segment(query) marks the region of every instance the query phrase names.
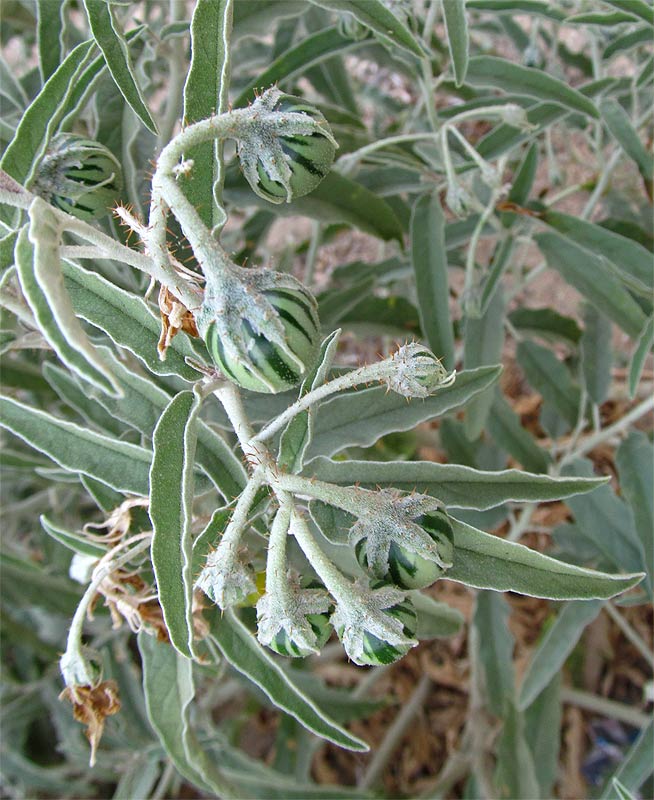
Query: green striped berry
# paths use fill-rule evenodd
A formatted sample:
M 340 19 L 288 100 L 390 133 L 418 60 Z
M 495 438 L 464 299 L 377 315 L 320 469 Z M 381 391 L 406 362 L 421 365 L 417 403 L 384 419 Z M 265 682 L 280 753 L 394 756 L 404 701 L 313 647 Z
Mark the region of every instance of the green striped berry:
M 227 330 L 218 317 L 207 326 L 205 340 L 213 361 L 229 380 L 246 389 L 259 392 L 278 393 L 296 386 L 313 364 L 320 341 L 320 329 L 315 298 L 298 284 L 298 288 L 269 288 L 262 291 L 261 295 L 268 303 L 281 324 L 283 341 L 276 340 L 261 326 L 257 329 L 246 312 Z M 240 343 L 238 347 L 229 347 L 228 340 Z
M 327 175 L 333 162 L 337 145 L 324 117 L 316 108 L 299 98 L 283 94 L 273 88 L 253 102 L 252 113 L 247 126 L 238 136 L 238 155 L 244 175 L 255 193 L 272 203 L 290 202 L 313 191 Z
M 49 151 L 41 163 L 33 188 L 34 192 L 58 208 L 82 220 L 91 220 L 107 214 L 118 199 L 122 185 L 122 168 L 116 157 L 105 147 L 99 143 L 73 134 L 59 134 L 52 141 Z
M 374 666 L 390 664 L 402 658 L 411 648 L 415 643 L 415 641 L 405 644 L 393 644 L 385 641 L 366 629 L 363 634 L 362 649 L 355 660 L 357 664 Z M 414 607 L 410 599 L 406 598 L 400 602 L 385 609 L 383 613 L 389 617 L 400 621 L 402 625 L 402 632 L 408 640 L 414 639 L 417 629 L 417 615 Z M 383 588 L 385 584 L 382 580 L 371 584 L 371 590 Z M 337 627 L 336 631 L 339 638 L 343 637 L 343 627 Z
M 417 517 L 413 522 L 421 527 L 430 537 L 436 546 L 441 563 L 435 560 L 426 558 L 392 540 L 388 549 L 388 567 L 383 579 L 405 589 L 420 589 L 431 585 L 442 576 L 445 571 L 443 564 L 451 564 L 454 553 L 453 542 L 453 531 L 448 516 L 444 511 L 438 510 Z M 355 543 L 355 553 L 358 561 L 363 569 L 368 570 L 367 537 L 363 537 Z
M 264 595 L 257 604 L 258 622 L 258 637 L 260 642 L 282 656 L 300 658 L 318 653 L 328 640 L 333 629 L 330 620 L 333 604 L 324 586 L 318 580 L 304 581 L 298 586 L 296 578 L 286 576 L 286 584 L 278 596 Z
M 268 645 L 272 650 L 283 656 L 292 657 L 304 657 L 315 654 L 316 650 L 320 651 L 331 635 L 332 627 L 329 621 L 329 613 L 323 614 L 306 614 L 306 620 L 316 638 L 315 644 L 315 648 L 308 649 L 299 642 L 294 639 L 287 629 L 280 630 Z

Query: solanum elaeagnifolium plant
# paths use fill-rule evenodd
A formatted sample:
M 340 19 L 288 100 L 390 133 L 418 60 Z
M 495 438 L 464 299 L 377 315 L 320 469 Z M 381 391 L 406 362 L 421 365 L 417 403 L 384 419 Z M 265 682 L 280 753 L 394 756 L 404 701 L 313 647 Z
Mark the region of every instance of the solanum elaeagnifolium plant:
M 559 729 L 562 697 L 643 727 L 624 762 L 640 766 L 601 776 L 605 791 L 637 792 L 647 778 L 651 730 L 640 711 L 589 693 L 561 692 L 559 673 L 585 628 L 602 612 L 616 621 L 645 669 L 652 665 L 647 642 L 628 618 L 652 599 L 652 442 L 641 423 L 653 405 L 646 380 L 652 342 L 652 33 L 654 13 L 646 0 L 360 2 L 216 0 L 163 4 L 85 1 L 78 6 L 48 2 L 7 4 L 3 26 L 0 224 L 3 467 L 3 657 L 7 680 L 6 785 L 11 796 L 94 796 L 117 783 L 114 796 L 364 797 L 385 767 L 373 756 L 358 787 L 319 786 L 310 776 L 310 755 L 321 740 L 361 754 L 370 745 L 345 727 L 380 705 L 367 691 L 384 672 L 368 670 L 404 659 L 419 686 L 379 751 L 388 758 L 429 693 L 424 654 L 448 652 L 446 639 L 467 625 L 470 714 L 456 741 L 457 769 L 434 773 L 435 793 L 468 775 L 467 796 L 552 797 L 558 773 L 558 736 L 545 743 L 538 731 Z M 561 601 L 516 684 L 506 592 Z M 280 711 L 274 758 L 254 759 L 238 743 L 264 702 Z M 336 690 L 320 677 L 333 660 L 349 663 L 356 687 Z M 560 288 L 555 308 L 523 302 L 543 276 Z M 475 607 L 470 619 L 445 602 L 452 581 L 469 588 Z M 527 428 L 514 408 L 516 385 L 542 397 Z M 553 534 L 538 551 L 518 541 L 530 531 Z M 362 261 L 333 255 L 353 241 L 366 249 Z M 610 485 L 590 457 L 599 446 L 614 479 Z M 569 49 L 571 32 L 583 42 L 579 52 Z

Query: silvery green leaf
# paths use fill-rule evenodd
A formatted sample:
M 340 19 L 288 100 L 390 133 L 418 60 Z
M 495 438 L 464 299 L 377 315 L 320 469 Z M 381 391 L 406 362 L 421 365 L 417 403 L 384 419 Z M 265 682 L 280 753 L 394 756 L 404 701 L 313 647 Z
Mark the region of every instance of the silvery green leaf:
M 504 719 L 504 723 L 501 734 L 497 743 L 497 762 L 495 774 L 495 782 L 501 786 L 506 797 L 525 798 L 537 798 L 539 794 L 539 788 L 536 775 L 535 762 L 538 754 L 531 752 L 525 737 L 525 723 L 523 713 L 517 710 L 513 703 L 509 702 Z
M 64 261 L 62 265 L 65 287 L 71 299 L 74 311 L 78 316 L 104 331 L 118 345 L 124 347 L 138 357 L 152 373 L 159 375 L 175 375 L 189 382 L 198 381 L 199 373 L 186 364 L 185 357 L 198 359 L 198 353 L 185 335 L 176 336 L 169 347 L 165 361 L 159 360 L 157 348 L 160 332 L 160 320 L 144 300 L 114 285 L 98 274 L 87 270 L 71 262 Z M 208 364 L 208 354 L 204 356 Z
M 453 565 L 447 573 L 447 578 L 477 588 L 492 589 L 496 591 L 514 591 L 522 594 L 556 600 L 571 599 L 601 599 L 614 596 L 640 583 L 645 574 L 610 574 L 575 566 L 536 552 L 524 546 L 478 530 L 455 519 L 451 519 L 454 532 L 455 553 Z
M 395 45 L 420 58 L 425 56 L 423 49 L 406 25 L 380 0 L 309 0 L 317 5 L 330 10 L 352 14 L 358 21 Z
M 63 468 L 75 473 L 80 472 L 100 480 L 117 490 L 143 496 L 148 495 L 148 477 L 151 461 L 151 452 L 141 447 L 95 433 L 69 422 L 56 418 L 45 412 L 31 408 L 9 397 L 0 397 L 0 425 L 7 428 L 36 449 L 44 453 Z
M 652 181 L 654 177 L 654 156 L 642 142 L 627 113 L 616 99 L 607 99 L 601 103 L 600 108 L 605 125 L 618 142 L 625 152 L 636 164 L 641 174 L 646 181 Z
M 410 232 L 411 240 L 411 259 L 415 276 L 416 291 L 420 313 L 421 328 L 430 348 L 442 361 L 447 370 L 454 369 L 454 340 L 449 308 L 449 286 L 444 227 L 444 218 L 438 194 L 434 193 L 419 198 L 413 207 Z M 460 0 L 455 0 L 457 6 Z
M 607 399 L 611 380 L 612 352 L 611 348 L 612 328 L 609 320 L 590 304 L 586 303 L 584 307 L 584 330 L 580 341 L 581 361 L 582 373 L 587 392 L 594 403 L 599 405 Z
M 517 705 L 519 709 L 524 710 L 530 706 L 558 673 L 579 640 L 584 630 L 599 614 L 604 604 L 600 599 L 589 601 L 573 601 L 565 604 L 558 614 L 554 623 L 548 628 L 531 657 L 530 662 L 523 676 Z
M 644 312 L 603 257 L 599 257 L 574 242 L 555 233 L 549 232 L 535 235 L 535 240 L 543 253 L 549 266 L 557 271 L 599 310 L 614 322 L 632 338 L 636 338 L 644 327 L 646 319 Z
M 546 403 L 550 404 L 561 416 L 569 426 L 575 425 L 579 415 L 579 407 L 581 400 L 579 386 L 573 382 L 569 372 L 565 366 L 551 350 L 534 342 L 526 341 L 521 341 L 518 345 L 517 355 L 519 364 L 525 372 L 527 379 L 533 388 L 541 394 Z
M 233 0 L 199 0 L 195 5 L 191 26 L 191 62 L 184 89 L 184 103 L 183 118 L 187 125 L 226 111 L 230 76 L 230 42 L 232 27 Z M 184 158 L 193 160 L 192 180 L 179 179 L 186 194 L 209 229 L 222 226 L 226 220 L 225 213 L 220 205 L 222 190 L 222 145 L 216 142 L 208 142 L 190 149 Z
M 540 797 L 553 797 L 553 787 L 558 777 L 559 757 L 561 744 L 558 736 L 553 736 L 552 732 L 561 730 L 562 714 L 562 703 L 560 695 L 561 681 L 561 673 L 556 673 L 548 685 L 528 708 L 524 710 L 524 735 L 531 752 L 535 755 L 534 764 L 535 773 L 540 787 Z
M 85 68 L 93 45 L 93 41 L 85 41 L 75 47 L 45 84 L 40 92 L 23 115 L 12 140 L 6 149 L 0 162 L 0 168 L 4 170 L 21 184 L 29 184 L 37 165 L 44 153 L 75 86 L 76 80 Z
M 123 33 L 119 31 L 111 5 L 103 0 L 84 0 L 84 5 L 94 39 L 102 52 L 108 68 L 115 82 L 125 99 L 147 128 L 154 132 L 157 130 L 146 104 L 141 90 L 138 86 Z
M 590 251 L 595 255 L 607 259 L 617 270 L 625 285 L 649 297 L 654 286 L 654 274 L 651 263 L 651 254 L 646 247 L 634 240 L 617 232 L 574 216 L 550 210 L 543 212 L 542 220 L 558 232 L 578 245 Z
M 49 0 L 38 0 L 37 9 L 37 42 L 39 53 L 39 68 L 44 84 L 56 70 L 60 64 L 62 52 L 63 16 L 63 4 L 54 3 Z
M 499 284 L 488 305 L 485 314 L 479 318 L 468 316 L 465 323 L 464 354 L 464 366 L 470 370 L 501 362 L 504 340 L 504 325 L 505 305 L 503 288 Z M 494 397 L 494 390 L 490 387 L 474 397 L 467 405 L 464 424 L 467 437 L 472 441 L 476 440 L 485 428 Z
M 139 431 L 149 440 L 162 412 L 172 397 L 150 378 L 139 374 L 117 358 L 109 348 L 99 347 L 99 350 L 107 360 L 123 391 L 123 397 L 115 399 L 91 390 L 91 395 L 112 415 Z M 222 436 L 202 420 L 197 421 L 197 433 L 196 459 L 199 466 L 227 499 L 237 496 L 245 485 L 246 473 L 241 461 L 236 457 Z
M 410 591 L 408 594 L 417 614 L 417 628 L 416 637 L 420 641 L 452 636 L 460 630 L 464 622 L 464 618 L 461 612 L 446 603 L 435 600 L 430 596 L 419 591 Z
M 59 230 L 53 213 L 45 202 L 36 197 L 30 209 L 30 229 L 23 228 L 18 238 L 16 249 L 16 263 L 22 289 L 43 334 L 64 364 L 97 387 L 110 394 L 120 394 L 120 390 L 107 364 L 93 346 L 75 314 L 64 286 L 59 255 Z
M 517 470 L 485 471 L 453 464 L 442 464 L 434 462 L 385 462 L 349 460 L 335 461 L 322 457 L 310 461 L 305 470 L 305 474 L 342 485 L 359 485 L 373 489 L 381 485 L 388 485 L 409 493 L 416 491 L 437 498 L 445 507 L 466 508 L 485 510 L 509 501 L 524 502 L 539 502 L 569 497 L 577 494 L 589 492 L 606 483 L 606 479 L 588 476 L 568 478 L 562 478 L 539 475 Z
M 195 695 L 193 675 L 193 662 L 181 655 L 170 644 L 158 642 L 155 637 L 142 632 L 137 635 L 143 670 L 143 687 L 148 718 L 165 751 L 178 771 L 195 786 L 215 796 L 236 797 L 237 793 L 221 773 L 198 740 L 190 725 L 190 707 Z
M 150 474 L 150 503 L 149 512 L 153 527 L 151 553 L 159 600 L 172 645 L 184 656 L 192 658 L 194 654 L 194 634 L 192 612 L 193 578 L 191 567 L 192 551 L 191 531 L 195 452 L 197 435 L 197 416 L 200 406 L 199 396 L 190 391 L 183 391 L 174 397 L 164 411 L 153 433 L 153 456 Z
M 44 530 L 54 539 L 66 547 L 77 553 L 99 559 L 107 553 L 107 547 L 94 542 L 84 535 L 67 530 L 49 520 L 45 515 L 41 515 L 40 522 Z
M 624 756 L 613 774 L 607 781 L 604 789 L 601 794 L 601 800 L 621 800 L 613 784 L 613 780 L 619 781 L 621 785 L 630 791 L 637 791 L 651 775 L 654 770 L 654 766 L 651 756 L 654 745 L 654 722 L 650 721 Z
M 634 398 L 644 366 L 646 358 L 654 343 L 654 317 L 650 317 L 642 331 L 637 341 L 631 360 L 629 368 L 629 389 L 630 397 Z
M 652 523 L 654 519 L 654 449 L 645 432 L 633 429 L 619 446 L 616 455 L 622 497 L 627 501 L 633 514 L 635 527 L 643 549 L 645 563 L 648 573 L 648 585 L 651 596 L 654 582 L 654 527 Z
M 488 431 L 498 445 L 504 449 L 526 469 L 532 472 L 543 473 L 547 472 L 551 460 L 547 451 L 538 445 L 532 433 L 523 426 L 520 418 L 511 407 L 499 389 L 495 395 L 487 423 Z
M 483 667 L 485 694 L 489 711 L 496 716 L 504 717 L 513 701 L 515 692 L 514 683 L 513 654 L 515 640 L 508 626 L 510 608 L 505 597 L 496 592 L 480 591 L 477 595 L 473 623 L 476 633 L 476 639 L 480 663 Z
M 465 80 L 468 65 L 469 49 L 469 39 L 465 0 L 451 0 L 443 3 L 443 12 L 449 50 L 452 63 L 456 87 L 461 86 Z
M 310 35 L 278 57 L 243 90 L 233 104 L 237 108 L 245 105 L 254 98 L 257 89 L 286 81 L 301 73 L 306 69 L 316 65 L 340 53 L 361 47 L 365 43 L 345 36 L 334 26 Z M 238 26 L 238 10 L 234 15 Z M 243 3 L 237 3 L 236 9 L 242 7 Z M 277 0 L 276 5 L 283 5 Z
M 345 511 L 318 500 L 312 499 L 309 503 L 309 511 L 312 518 L 326 539 L 333 544 L 342 545 L 347 545 L 349 542 L 349 532 L 356 520 L 354 516 Z
M 408 401 L 402 396 L 389 392 L 382 386 L 341 394 L 322 404 L 320 413 L 316 421 L 313 439 L 306 456 L 305 463 L 319 455 L 332 455 L 350 445 L 370 446 L 382 436 L 392 432 L 411 430 L 419 423 L 431 419 L 463 405 L 473 396 L 495 382 L 502 370 L 498 365 L 459 372 L 453 385 L 441 389 L 435 394 L 423 400 L 415 399 Z
M 332 721 L 326 713 L 307 697 L 293 684 L 292 677 L 280 668 L 278 664 L 258 643 L 255 638 L 231 610 L 226 610 L 221 616 L 215 615 L 212 635 L 226 660 L 235 668 L 263 690 L 275 705 L 290 714 L 309 730 L 319 736 L 347 749 L 364 752 L 369 748 L 365 743 Z
M 475 86 L 488 86 L 501 89 L 506 92 L 527 95 L 552 102 L 595 118 L 599 118 L 599 113 L 594 103 L 580 92 L 542 70 L 522 66 L 506 59 L 489 56 L 475 56 L 468 61 L 467 82 Z
M 289 422 L 281 435 L 279 449 L 278 463 L 280 467 L 291 472 L 299 472 L 302 468 L 304 455 L 312 437 L 313 425 L 316 410 L 312 407 L 297 415 Z M 302 383 L 298 399 L 319 386 L 325 382 L 335 356 L 340 334 L 340 328 L 328 336 L 322 343 L 321 348 L 316 360 L 316 365 Z
M 645 566 L 643 545 L 636 530 L 633 510 L 624 500 L 617 496 L 609 485 L 599 487 L 593 494 L 583 497 L 570 498 L 567 502 L 574 515 L 576 524 L 593 541 L 598 552 L 618 568 L 633 572 L 643 570 Z M 587 459 L 579 459 L 563 467 L 562 475 L 588 477 L 594 475 L 593 463 Z

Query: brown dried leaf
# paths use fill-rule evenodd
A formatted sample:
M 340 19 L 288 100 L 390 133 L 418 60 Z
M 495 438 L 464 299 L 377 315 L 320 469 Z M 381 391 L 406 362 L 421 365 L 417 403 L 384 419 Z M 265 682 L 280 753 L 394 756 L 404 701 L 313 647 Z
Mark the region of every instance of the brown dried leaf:
M 87 726 L 85 733 L 91 745 L 90 767 L 95 765 L 97 749 L 102 736 L 106 717 L 116 714 L 121 708 L 116 681 L 111 680 L 101 682 L 96 688 L 86 685 L 65 688 L 58 698 L 69 700 L 73 706 L 73 715 L 76 720 Z

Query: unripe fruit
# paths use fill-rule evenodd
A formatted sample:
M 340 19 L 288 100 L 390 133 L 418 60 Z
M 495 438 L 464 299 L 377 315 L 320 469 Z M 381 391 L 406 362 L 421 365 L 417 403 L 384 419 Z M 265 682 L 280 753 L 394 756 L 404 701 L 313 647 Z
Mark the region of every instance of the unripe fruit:
M 263 640 L 265 645 L 282 656 L 303 658 L 316 653 L 320 651 L 331 635 L 333 628 L 330 622 L 333 606 L 323 585 L 317 580 L 302 581 L 302 588 L 297 588 L 296 603 L 292 603 L 300 617 L 294 625 L 290 619 L 286 620 L 273 637 L 269 638 L 264 635 Z M 313 611 L 301 610 L 302 600 L 306 604 L 305 608 L 311 608 L 312 596 L 317 594 L 319 598 L 318 603 L 313 599 Z M 324 610 L 316 613 L 315 608 L 321 606 Z M 316 639 L 312 640 L 311 632 Z
M 274 88 L 266 92 L 253 103 L 248 127 L 237 135 L 238 154 L 244 176 L 255 193 L 272 203 L 290 202 L 313 191 L 328 173 L 334 160 L 337 144 L 324 117 L 317 109 L 300 98 L 283 94 Z
M 284 347 L 267 337 L 264 332 L 257 333 L 248 319 L 247 312 L 235 323 L 239 328 L 229 333 L 244 344 L 237 351 L 226 347 L 221 334 L 221 328 L 216 320 L 207 326 L 205 340 L 213 361 L 226 377 L 243 388 L 258 392 L 277 393 L 290 389 L 299 383 L 303 376 L 313 365 L 320 340 L 320 330 L 315 299 L 308 291 L 300 288 L 272 288 L 262 290 L 261 294 L 270 304 L 277 314 L 283 329 Z
M 446 572 L 442 565 L 433 560 L 427 559 L 392 540 L 388 553 L 388 570 L 382 579 L 404 589 L 420 589 L 431 585 Z M 438 548 L 438 553 L 442 562 L 451 563 L 454 554 L 453 541 L 453 531 L 447 515 L 444 511 L 436 510 L 412 520 L 427 532 Z M 363 569 L 368 570 L 367 549 L 367 537 L 363 537 L 355 543 L 355 553 L 358 561 Z
M 391 644 L 379 638 L 367 630 L 364 635 L 363 646 L 363 651 L 356 660 L 357 664 L 375 666 L 389 664 L 402 658 L 411 648 L 415 643 L 403 645 L 397 644 Z M 414 639 L 417 628 L 417 615 L 414 607 L 409 598 L 406 598 L 400 602 L 384 610 L 384 614 L 397 619 L 402 623 L 404 635 L 409 639 Z M 385 586 L 383 581 L 372 583 L 370 588 L 374 590 Z M 341 638 L 343 634 L 343 628 L 336 628 L 337 635 Z
M 73 134 L 59 134 L 52 141 L 49 151 L 41 162 L 32 190 L 58 208 L 80 219 L 88 221 L 106 215 L 118 198 L 122 185 L 122 172 L 121 165 L 113 154 L 101 144 Z

